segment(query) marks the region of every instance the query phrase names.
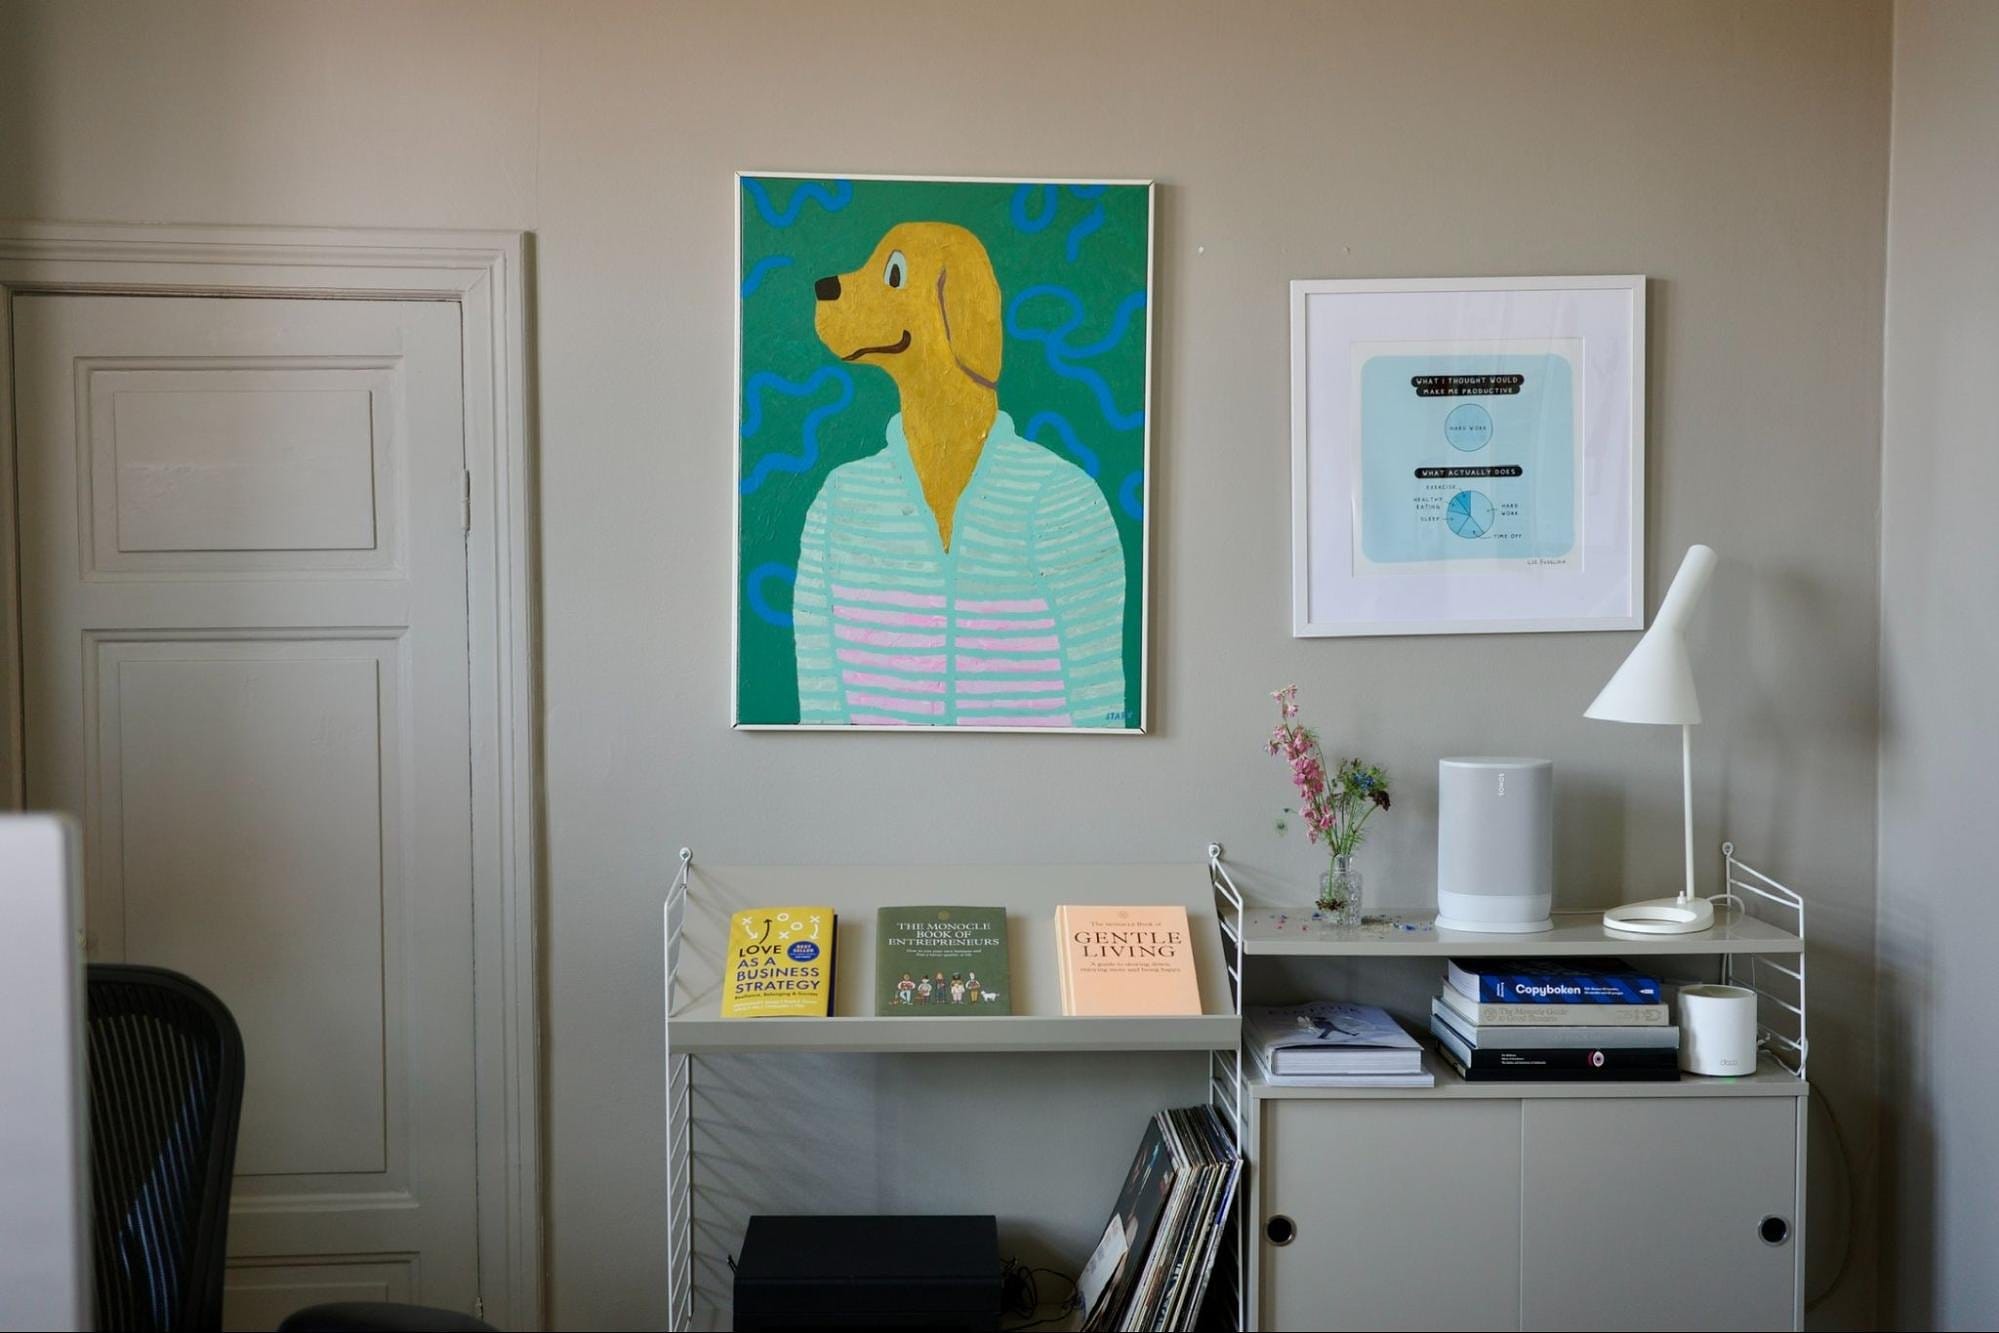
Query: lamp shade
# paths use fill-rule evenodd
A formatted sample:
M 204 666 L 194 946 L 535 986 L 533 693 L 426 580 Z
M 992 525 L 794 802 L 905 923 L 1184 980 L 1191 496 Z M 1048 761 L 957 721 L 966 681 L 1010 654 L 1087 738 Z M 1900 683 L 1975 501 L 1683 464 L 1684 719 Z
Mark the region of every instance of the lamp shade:
M 1651 626 L 1584 714 L 1591 719 L 1636 723 L 1684 725 L 1699 723 L 1701 716 L 1686 646 L 1686 627 L 1704 592 L 1718 558 L 1708 545 L 1690 546 Z

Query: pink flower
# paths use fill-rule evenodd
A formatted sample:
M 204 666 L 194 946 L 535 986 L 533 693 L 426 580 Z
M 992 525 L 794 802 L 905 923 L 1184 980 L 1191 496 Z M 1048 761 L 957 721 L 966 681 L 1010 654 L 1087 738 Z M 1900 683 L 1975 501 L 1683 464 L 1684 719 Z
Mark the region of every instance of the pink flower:
M 1341 761 L 1336 770 L 1329 771 L 1316 731 L 1298 721 L 1297 687 L 1289 684 L 1271 694 L 1279 709 L 1279 720 L 1265 743 L 1267 754 L 1284 757 L 1299 798 L 1298 812 L 1306 827 L 1308 839 L 1316 844 L 1323 837 L 1336 851 L 1350 852 L 1360 838 L 1369 813 L 1389 806 L 1385 777 L 1379 768 L 1363 764 L 1358 758 Z

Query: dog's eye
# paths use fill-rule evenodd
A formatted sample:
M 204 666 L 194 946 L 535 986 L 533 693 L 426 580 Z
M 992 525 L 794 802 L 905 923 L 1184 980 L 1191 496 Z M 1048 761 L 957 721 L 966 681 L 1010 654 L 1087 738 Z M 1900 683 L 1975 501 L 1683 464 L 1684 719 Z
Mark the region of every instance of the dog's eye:
M 902 252 L 898 250 L 892 252 L 886 263 L 884 274 L 884 283 L 891 288 L 900 288 L 904 286 L 907 273 L 907 261 Z

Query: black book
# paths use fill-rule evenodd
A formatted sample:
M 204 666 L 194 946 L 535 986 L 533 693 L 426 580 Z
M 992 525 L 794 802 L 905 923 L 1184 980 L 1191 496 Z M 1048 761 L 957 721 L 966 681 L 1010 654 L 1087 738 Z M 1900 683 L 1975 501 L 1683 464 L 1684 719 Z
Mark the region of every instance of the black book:
M 1677 1071 L 1677 1049 L 1672 1047 L 1599 1047 L 1505 1048 L 1469 1047 L 1449 1024 L 1433 1016 L 1431 1031 L 1445 1051 L 1461 1066 L 1472 1071 L 1544 1071 L 1598 1077 L 1625 1070 Z
M 1522 1067 L 1469 1067 L 1452 1048 L 1452 1044 L 1440 1039 L 1440 1051 L 1454 1071 L 1466 1082 L 1590 1082 L 1677 1081 L 1681 1075 L 1676 1062 L 1664 1067 L 1613 1065 L 1608 1060 L 1601 1066 L 1585 1066 L 1571 1069 Z

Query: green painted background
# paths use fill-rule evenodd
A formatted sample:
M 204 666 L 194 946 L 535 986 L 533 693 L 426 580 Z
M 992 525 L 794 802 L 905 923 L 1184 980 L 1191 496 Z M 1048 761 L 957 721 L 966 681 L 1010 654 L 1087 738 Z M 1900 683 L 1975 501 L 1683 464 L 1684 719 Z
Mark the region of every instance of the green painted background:
M 950 221 L 974 231 L 986 247 L 998 278 L 1008 325 L 997 397 L 1019 432 L 1083 467 L 1089 454 L 1123 542 L 1128 582 L 1123 651 L 1130 727 L 1144 717 L 1142 651 L 1145 606 L 1143 524 L 1147 310 L 1135 309 L 1117 341 L 1096 351 L 1114 330 L 1120 306 L 1147 293 L 1149 222 L 1148 187 L 745 177 L 741 183 L 741 418 L 737 721 L 748 724 L 784 724 L 798 721 L 789 580 L 806 511 L 830 469 L 882 449 L 887 420 L 900 408 L 893 382 L 876 367 L 843 365 L 819 342 L 813 328 L 815 279 L 859 267 L 888 228 L 904 221 Z M 1082 320 L 1052 344 L 1019 334 L 1056 329 L 1072 318 L 1071 305 L 1056 295 L 1022 295 L 1042 285 L 1067 289 L 1081 301 Z M 1101 379 L 1115 423 L 1091 382 L 1058 372 L 1056 360 Z M 1070 448 L 1050 414 L 1068 423 L 1081 450 Z M 851 403 L 828 411 L 843 397 L 842 374 L 851 376 Z M 816 449 L 807 442 L 808 419 L 815 418 Z

